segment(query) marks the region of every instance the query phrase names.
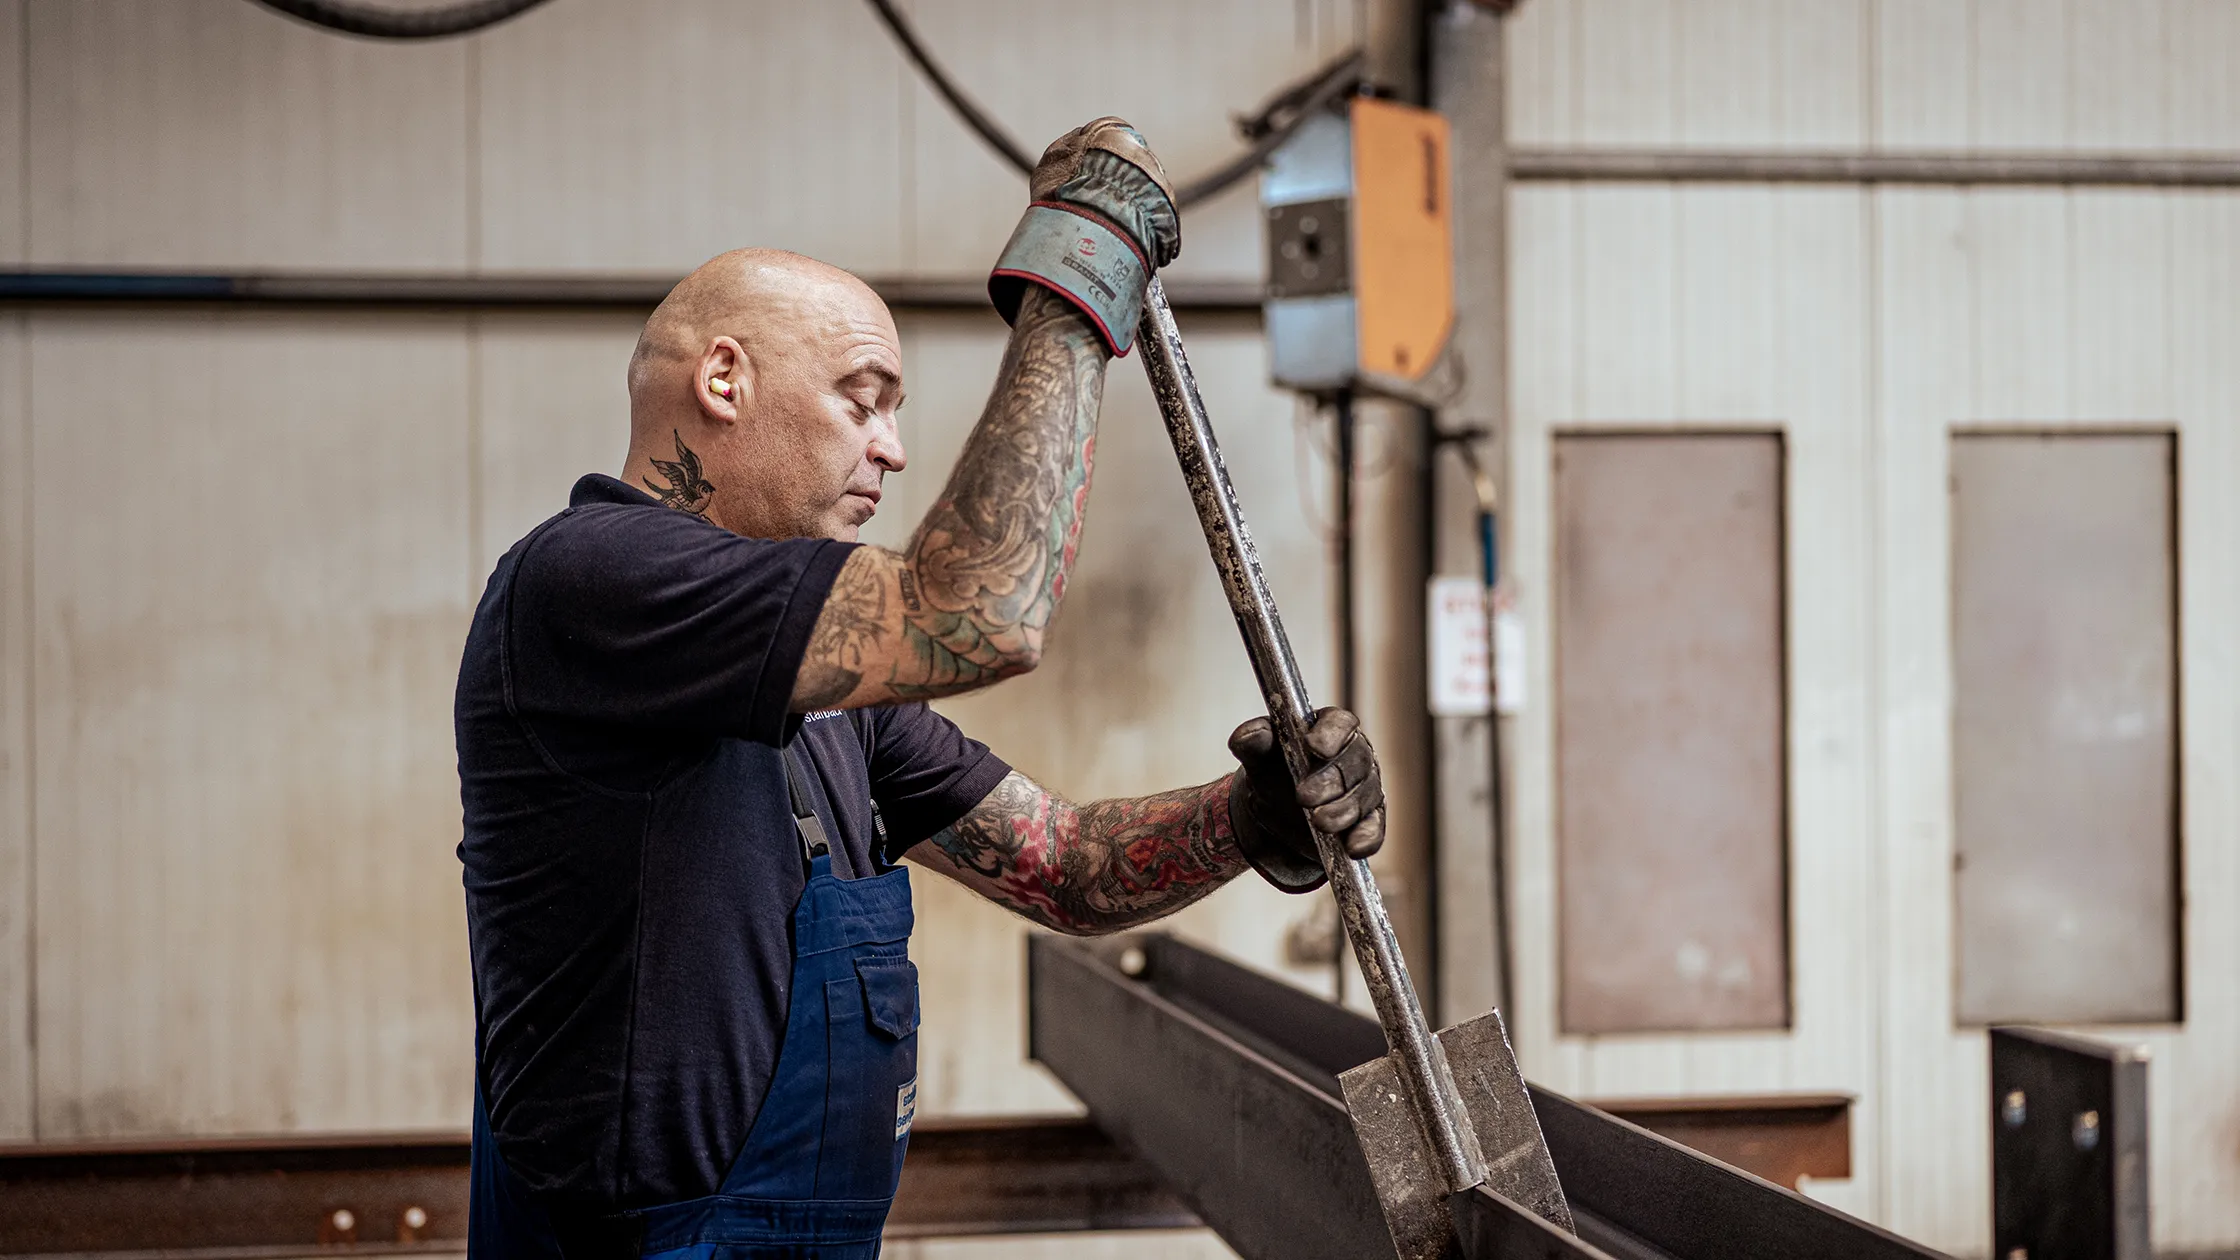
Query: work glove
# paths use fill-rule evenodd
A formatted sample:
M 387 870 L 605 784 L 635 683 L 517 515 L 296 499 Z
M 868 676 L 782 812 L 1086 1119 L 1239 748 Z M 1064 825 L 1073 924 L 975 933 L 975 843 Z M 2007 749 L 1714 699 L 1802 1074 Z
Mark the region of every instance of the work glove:
M 1149 278 L 1180 253 L 1179 217 L 1167 176 L 1139 133 L 1119 117 L 1103 117 L 1061 135 L 1045 152 L 1030 178 L 1031 203 L 991 273 L 989 296 L 1008 323 L 1014 321 L 1028 283 L 1052 289 L 1090 317 L 1111 353 L 1124 356 L 1132 344 Z
M 1304 893 L 1320 887 L 1326 879 L 1313 832 L 1334 836 L 1348 857 L 1368 858 L 1381 847 L 1386 814 L 1378 760 L 1356 716 L 1347 710 L 1325 707 L 1314 714 L 1307 733 L 1310 770 L 1295 786 L 1268 718 L 1259 716 L 1237 727 L 1227 743 L 1243 769 L 1231 779 L 1230 814 L 1233 835 L 1242 855 L 1265 879 L 1287 893 Z

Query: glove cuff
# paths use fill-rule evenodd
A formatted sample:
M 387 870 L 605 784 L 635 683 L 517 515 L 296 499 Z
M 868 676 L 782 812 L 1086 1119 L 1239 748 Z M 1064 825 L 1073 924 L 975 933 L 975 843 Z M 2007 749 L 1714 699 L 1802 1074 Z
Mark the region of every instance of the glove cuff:
M 1088 315 L 1111 353 L 1125 357 L 1132 345 L 1152 269 L 1133 240 L 1110 221 L 1078 205 L 1043 200 L 1030 205 L 996 263 L 989 282 L 990 298 L 1007 323 L 1015 322 L 1026 284 L 1037 284 L 1059 294 Z
M 1246 862 L 1271 885 L 1288 894 L 1301 894 L 1314 891 L 1327 883 L 1327 874 L 1318 860 L 1305 858 L 1266 834 L 1258 823 L 1249 801 L 1242 796 L 1250 791 L 1249 776 L 1240 770 L 1231 779 L 1229 808 L 1233 841 Z

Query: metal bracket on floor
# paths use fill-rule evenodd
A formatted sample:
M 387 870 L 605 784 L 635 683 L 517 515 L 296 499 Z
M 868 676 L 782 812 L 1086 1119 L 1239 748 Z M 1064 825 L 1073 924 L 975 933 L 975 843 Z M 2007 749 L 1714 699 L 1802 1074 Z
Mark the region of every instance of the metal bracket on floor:
M 2152 1260 L 2148 1207 L 2147 1050 L 2028 1028 L 1990 1029 L 1994 1260 Z

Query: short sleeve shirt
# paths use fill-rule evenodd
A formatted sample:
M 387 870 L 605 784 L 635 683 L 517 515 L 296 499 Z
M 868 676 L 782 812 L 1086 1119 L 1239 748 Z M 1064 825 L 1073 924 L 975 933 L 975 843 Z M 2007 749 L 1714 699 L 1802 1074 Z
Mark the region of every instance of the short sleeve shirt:
M 792 911 L 807 878 L 779 749 L 791 742 L 805 755 L 809 792 L 844 878 L 878 873 L 980 802 L 1009 768 L 923 704 L 791 716 L 788 701 L 814 622 L 853 543 L 748 539 L 671 508 L 609 476 L 579 480 L 568 508 L 527 535 L 496 564 L 467 636 L 454 708 L 464 822 L 461 846 L 477 1013 L 478 1081 L 501 1153 L 534 1194 L 593 1211 L 628 1208 L 712 1194 L 743 1144 L 770 1082 L 788 1010 Z

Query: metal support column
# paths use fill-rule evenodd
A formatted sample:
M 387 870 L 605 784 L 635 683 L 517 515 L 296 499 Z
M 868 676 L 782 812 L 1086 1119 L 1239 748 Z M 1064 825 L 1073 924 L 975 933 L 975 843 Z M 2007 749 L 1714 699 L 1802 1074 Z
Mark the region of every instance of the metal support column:
M 1431 101 L 1452 127 L 1456 316 L 1454 344 L 1464 366 L 1462 392 L 1439 416 L 1440 442 L 1470 442 L 1477 462 L 1491 475 L 1500 501 L 1507 502 L 1507 165 L 1505 155 L 1503 18 L 1476 3 L 1452 3 L 1434 21 L 1431 37 Z M 1438 916 L 1441 959 L 1439 1009 L 1448 1018 L 1499 1008 L 1515 1043 L 1519 1024 L 1511 981 L 1510 913 L 1500 874 L 1507 830 L 1500 806 L 1498 716 L 1432 718 Z M 1446 454 L 1435 457 L 1431 468 L 1433 572 L 1455 576 L 1481 573 L 1476 494 L 1466 462 Z

